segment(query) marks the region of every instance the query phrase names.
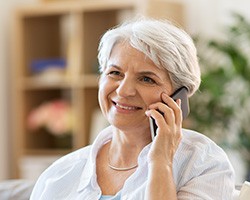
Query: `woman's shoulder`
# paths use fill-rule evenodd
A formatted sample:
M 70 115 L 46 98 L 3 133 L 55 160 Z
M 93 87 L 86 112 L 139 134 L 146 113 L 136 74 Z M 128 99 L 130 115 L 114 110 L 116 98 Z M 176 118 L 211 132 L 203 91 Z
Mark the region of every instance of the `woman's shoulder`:
M 91 147 L 91 145 L 87 145 L 89 146 L 86 146 L 74 151 L 63 156 L 56 161 L 55 164 L 58 164 L 63 162 L 64 163 L 66 161 L 72 162 L 77 161 L 81 161 L 85 159 L 87 159 L 87 158 L 89 155 Z
M 70 169 L 83 168 L 85 165 L 87 161 L 88 157 L 90 153 L 91 146 L 87 146 L 82 148 L 65 155 L 60 158 L 53 163 L 47 168 L 43 174 L 47 174 L 49 176 L 55 172 L 56 170 L 58 174 L 59 174 L 69 170 Z
M 53 187 L 59 189 L 57 188 L 58 182 L 55 180 L 57 180 L 62 184 L 66 183 L 67 177 L 70 176 L 73 180 L 78 181 L 85 166 L 87 162 L 90 152 L 91 146 L 87 146 L 80 149 L 70 153 L 62 157 L 57 160 L 52 164 L 41 174 L 36 183 L 32 193 L 32 198 L 30 199 L 37 199 L 37 197 L 41 195 L 45 190 L 47 191 L 48 189 L 47 186 L 49 182 L 49 187 Z
M 187 155 L 200 157 L 207 157 L 211 156 L 218 159 L 228 160 L 227 156 L 225 152 L 221 147 L 208 137 L 200 133 L 193 130 L 185 129 L 182 130 L 182 136 L 183 134 L 182 140 L 180 144 L 180 152 L 186 151 L 186 155 Z
M 212 140 L 208 137 L 203 134 L 193 130 L 187 129 L 182 129 L 182 133 L 183 137 L 182 140 L 182 144 L 191 148 L 196 148 L 201 149 L 206 148 L 210 146 L 212 147 L 212 146 L 216 148 L 218 147 L 220 150 L 220 147 Z
M 184 129 L 183 128 L 182 133 L 183 137 L 174 158 L 174 172 L 178 191 L 188 189 L 203 194 L 205 194 L 208 189 L 208 185 L 214 181 L 222 188 L 224 188 L 224 184 L 227 183 L 229 188 L 233 188 L 234 171 L 230 162 L 224 150 L 208 137 L 198 132 L 192 130 Z M 214 195 L 222 195 L 221 191 L 215 190 Z M 186 189 L 182 189 L 185 185 Z M 195 186 L 199 185 L 199 187 Z
M 111 130 L 110 132 L 111 127 L 108 127 L 106 128 L 100 132 L 92 145 L 89 145 L 65 155 L 54 162 L 48 169 L 49 170 L 53 169 L 54 168 L 65 169 L 67 168 L 84 167 L 87 161 L 90 156 L 90 154 L 96 154 L 100 147 L 101 146 L 106 142 L 104 141 L 110 140 L 111 136 Z

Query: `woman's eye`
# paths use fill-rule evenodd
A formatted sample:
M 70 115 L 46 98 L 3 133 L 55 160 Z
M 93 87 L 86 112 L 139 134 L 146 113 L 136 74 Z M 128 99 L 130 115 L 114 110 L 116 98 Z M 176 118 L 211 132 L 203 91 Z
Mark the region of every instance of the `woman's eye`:
M 152 84 L 156 83 L 152 78 L 148 77 L 144 76 L 146 77 L 142 77 L 141 80 L 144 82 Z
M 112 77 L 121 76 L 121 73 L 118 71 L 111 71 L 106 74 Z

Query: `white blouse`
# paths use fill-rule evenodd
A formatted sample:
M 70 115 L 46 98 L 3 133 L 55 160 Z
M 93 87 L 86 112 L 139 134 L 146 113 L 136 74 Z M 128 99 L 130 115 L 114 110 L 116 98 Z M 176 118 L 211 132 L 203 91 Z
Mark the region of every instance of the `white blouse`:
M 199 133 L 186 129 L 182 129 L 183 136 L 175 155 L 173 163 L 173 175 L 176 186 L 178 200 L 230 200 L 233 198 L 234 186 L 234 172 L 227 156 L 222 149 L 207 137 Z M 30 200 L 99 200 L 102 194 L 97 182 L 96 167 L 96 157 L 99 149 L 106 143 L 112 139 L 112 127 L 110 126 L 102 131 L 92 145 L 82 148 L 63 157 L 52 164 L 49 168 L 45 170 L 39 178 L 34 188 Z M 147 157 L 151 144 L 148 144 L 141 152 L 138 158 L 138 168 L 125 182 L 123 187 L 120 192 L 121 200 L 143 200 L 147 183 L 148 169 Z

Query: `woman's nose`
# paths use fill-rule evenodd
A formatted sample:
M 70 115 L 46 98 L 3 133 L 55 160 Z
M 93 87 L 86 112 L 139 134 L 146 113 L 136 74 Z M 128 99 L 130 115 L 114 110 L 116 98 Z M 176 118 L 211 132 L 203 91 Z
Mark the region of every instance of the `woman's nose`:
M 124 79 L 120 81 L 118 86 L 116 90 L 117 94 L 120 96 L 125 97 L 134 96 L 136 93 L 136 86 L 134 82 L 133 81 L 126 78 L 124 78 Z

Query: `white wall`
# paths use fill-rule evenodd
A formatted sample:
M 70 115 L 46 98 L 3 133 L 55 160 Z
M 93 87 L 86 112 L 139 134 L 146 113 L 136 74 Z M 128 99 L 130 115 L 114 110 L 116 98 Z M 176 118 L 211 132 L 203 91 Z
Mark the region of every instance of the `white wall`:
M 206 36 L 215 36 L 220 35 L 223 26 L 231 22 L 232 19 L 229 12 L 235 11 L 240 12 L 250 20 L 250 14 L 249 10 L 250 6 L 250 0 L 237 0 L 239 1 L 233 0 L 175 0 L 181 2 L 186 5 L 186 11 L 187 19 L 186 17 L 187 28 L 189 33 L 194 34 L 199 33 Z
M 9 82 L 8 76 L 8 70 L 10 66 L 9 55 L 10 51 L 9 44 L 10 40 L 9 35 L 10 28 L 9 26 L 10 20 L 14 6 L 21 3 L 31 3 L 40 0 L 1 0 L 0 3 L 0 98 L 0 164 L 0 180 L 8 177 L 8 159 L 10 150 L 9 141 L 9 134 L 7 125 L 8 111 L 8 90 L 9 90 L 8 86 Z M 186 5 L 186 18 L 187 28 L 188 32 L 192 34 L 199 33 L 208 36 L 212 36 L 217 35 L 220 33 L 222 25 L 231 21 L 229 17 L 229 10 L 239 11 L 249 18 L 250 18 L 250 14 L 249 10 L 250 6 L 250 1 L 248 0 L 178 0 L 174 0 L 182 2 Z

